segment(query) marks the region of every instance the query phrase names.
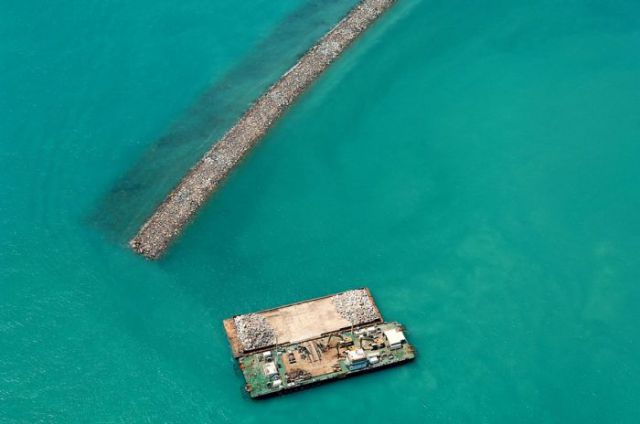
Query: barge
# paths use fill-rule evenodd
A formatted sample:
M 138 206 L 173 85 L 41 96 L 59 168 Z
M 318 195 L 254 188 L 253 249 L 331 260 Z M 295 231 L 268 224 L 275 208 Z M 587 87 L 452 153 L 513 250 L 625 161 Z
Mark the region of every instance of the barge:
M 396 322 L 384 322 L 368 288 L 362 288 L 253 313 L 235 316 L 222 321 L 233 352 L 246 381 L 245 387 L 251 398 L 260 398 L 308 387 L 317 384 L 407 362 L 415 358 L 414 348 L 406 339 L 404 327 Z

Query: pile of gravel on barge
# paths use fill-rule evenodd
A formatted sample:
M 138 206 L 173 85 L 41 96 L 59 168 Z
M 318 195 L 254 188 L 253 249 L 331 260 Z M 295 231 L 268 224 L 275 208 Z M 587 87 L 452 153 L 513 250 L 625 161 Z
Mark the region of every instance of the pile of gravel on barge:
M 246 381 L 246 389 L 252 398 L 268 396 L 355 374 L 402 363 L 415 358 L 414 348 L 406 341 L 404 328 L 397 322 L 384 322 L 368 288 L 361 288 L 332 295 L 253 313 L 235 316 L 223 322 L 234 356 L 238 361 Z

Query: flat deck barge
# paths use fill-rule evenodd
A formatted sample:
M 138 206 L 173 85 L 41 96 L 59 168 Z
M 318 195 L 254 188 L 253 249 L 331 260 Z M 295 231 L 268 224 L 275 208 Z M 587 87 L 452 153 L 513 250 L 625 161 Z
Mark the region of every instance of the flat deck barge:
M 223 322 L 231 347 L 233 355 L 237 360 L 246 381 L 246 390 L 253 399 L 282 393 L 320 383 L 406 362 L 415 357 L 414 348 L 407 342 L 403 326 L 396 322 L 384 322 L 369 290 L 362 288 L 249 314 L 233 316 Z

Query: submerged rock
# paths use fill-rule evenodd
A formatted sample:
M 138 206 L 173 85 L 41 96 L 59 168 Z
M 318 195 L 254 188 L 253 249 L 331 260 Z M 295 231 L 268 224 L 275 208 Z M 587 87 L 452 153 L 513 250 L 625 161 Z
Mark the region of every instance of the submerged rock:
M 290 69 L 255 102 L 237 122 L 189 172 L 156 210 L 129 243 L 132 249 L 150 259 L 156 259 L 162 255 L 169 245 L 182 231 L 202 205 L 246 154 L 266 133 L 272 125 L 285 111 L 347 47 L 387 9 L 393 4 L 395 0 L 362 0 L 349 14 L 321 39 Z

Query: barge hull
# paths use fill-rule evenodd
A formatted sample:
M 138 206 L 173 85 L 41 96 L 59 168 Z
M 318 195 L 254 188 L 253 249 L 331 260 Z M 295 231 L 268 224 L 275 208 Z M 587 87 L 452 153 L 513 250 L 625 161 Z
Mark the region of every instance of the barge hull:
M 362 351 L 363 343 L 362 339 L 358 339 L 357 332 L 364 331 L 367 326 L 363 326 L 351 331 L 333 333 L 346 338 L 350 337 L 353 344 L 344 348 L 326 345 L 331 335 L 311 340 L 305 343 L 297 343 L 280 346 L 273 350 L 253 354 L 242 357 L 239 362 L 247 384 L 245 388 L 251 397 L 255 399 L 278 395 L 312 387 L 317 385 L 395 366 L 411 361 L 416 357 L 413 346 L 405 342 L 400 346 L 393 348 L 387 342 L 375 349 L 368 348 L 366 352 Z M 399 323 L 392 322 L 369 326 L 380 334 L 390 330 L 405 330 Z M 349 353 L 355 353 L 359 350 L 363 353 L 365 365 L 352 369 L 347 358 Z M 318 350 L 315 355 L 304 356 L 304 352 L 309 352 L 306 348 L 311 345 L 315 346 L 322 345 L 322 350 Z M 271 364 L 275 364 L 277 374 L 269 375 L 265 370 Z M 376 357 L 376 363 L 372 362 L 372 357 Z M 265 352 L 269 354 L 268 358 L 264 356 Z
M 256 395 L 252 395 L 249 391 L 249 396 L 253 399 L 259 399 L 261 400 L 284 395 L 308 389 L 328 383 L 332 383 L 352 377 L 367 374 L 381 370 L 394 368 L 405 364 L 414 360 L 415 358 L 415 352 L 413 356 L 409 357 L 404 360 L 373 368 L 366 369 L 343 375 L 339 375 L 332 378 L 328 378 L 320 380 L 317 380 L 285 389 L 281 391 L 272 392 Z M 247 391 L 246 386 L 244 391 Z

